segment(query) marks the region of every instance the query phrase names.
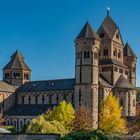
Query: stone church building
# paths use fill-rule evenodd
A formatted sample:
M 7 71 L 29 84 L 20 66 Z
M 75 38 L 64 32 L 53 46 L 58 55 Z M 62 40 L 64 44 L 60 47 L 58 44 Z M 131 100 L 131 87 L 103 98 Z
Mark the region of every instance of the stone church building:
M 0 83 L 0 108 L 1 114 L 5 115 L 6 121 L 6 125 L 13 125 L 16 127 L 17 131 L 21 131 L 24 125 L 30 123 L 31 119 L 45 112 L 49 109 L 55 106 L 63 100 L 65 100 L 72 103 L 76 110 L 79 106 L 86 106 L 89 110 L 92 118 L 93 128 L 98 128 L 98 117 L 100 110 L 100 106 L 103 99 L 112 91 L 119 98 L 122 109 L 122 115 L 126 117 L 136 116 L 136 65 L 137 57 L 128 43 L 124 45 L 119 27 L 116 24 L 108 14 L 105 18 L 97 32 L 95 32 L 91 25 L 87 22 L 75 40 L 75 78 L 67 79 L 50 80 L 40 81 L 31 81 L 31 69 L 27 66 L 21 53 L 17 51 L 12 55 L 9 62 L 3 69 L 3 79 Z

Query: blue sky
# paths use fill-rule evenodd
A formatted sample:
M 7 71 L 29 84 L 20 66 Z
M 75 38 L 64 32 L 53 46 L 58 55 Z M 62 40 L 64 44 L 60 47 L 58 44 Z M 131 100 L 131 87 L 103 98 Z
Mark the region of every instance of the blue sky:
M 16 49 L 20 50 L 25 58 L 26 63 L 29 65 L 32 70 L 32 80 L 56 79 L 61 78 L 69 78 L 74 77 L 75 69 L 75 55 L 74 40 L 77 35 L 87 20 L 89 21 L 93 28 L 97 31 L 106 15 L 106 7 L 109 6 L 111 10 L 111 16 L 120 28 L 121 32 L 124 42 L 128 40 L 130 44 L 136 53 L 139 58 L 140 58 L 140 17 L 140 7 L 139 9 L 140 1 L 138 0 L 132 0 L 134 1 L 126 0 L 72 0 L 4 0 L 0 2 L 0 71 L 0 78 L 2 78 L 2 69 L 9 60 L 9 58 Z M 139 79 L 140 71 L 140 62 L 138 58 L 137 69 L 137 79 Z M 140 80 L 137 80 L 137 85 L 140 86 Z

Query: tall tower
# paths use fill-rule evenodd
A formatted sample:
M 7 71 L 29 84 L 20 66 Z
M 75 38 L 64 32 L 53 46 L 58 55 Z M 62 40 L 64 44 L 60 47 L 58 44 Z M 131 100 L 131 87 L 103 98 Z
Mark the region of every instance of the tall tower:
M 124 64 L 128 67 L 129 71 L 128 78 L 131 84 L 135 87 L 136 87 L 136 67 L 137 57 L 135 53 L 133 51 L 128 43 L 127 43 L 124 48 Z
M 3 80 L 13 86 L 20 86 L 26 82 L 30 81 L 31 71 L 29 67 L 28 67 L 24 61 L 24 59 L 22 55 L 19 51 L 16 51 L 11 57 L 11 59 L 7 65 L 3 68 Z
M 75 92 L 75 106 L 76 110 L 79 106 L 86 106 L 89 110 L 92 120 L 93 124 L 92 125 L 95 130 L 98 126 L 98 84 L 99 80 L 98 65 L 98 56 L 99 50 L 100 40 L 98 36 L 94 30 L 91 27 L 89 23 L 86 23 L 85 25 L 78 36 L 77 37 L 75 41 L 76 57 L 76 64 L 75 71 L 76 75 Z

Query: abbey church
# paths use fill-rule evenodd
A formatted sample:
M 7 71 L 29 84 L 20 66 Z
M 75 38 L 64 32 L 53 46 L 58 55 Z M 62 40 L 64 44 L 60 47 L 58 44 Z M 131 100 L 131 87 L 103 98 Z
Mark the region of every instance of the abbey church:
M 129 43 L 124 44 L 119 28 L 110 16 L 109 13 L 105 18 L 97 32 L 94 30 L 88 22 L 86 23 L 75 40 L 75 78 L 67 79 L 48 80 L 40 81 L 31 81 L 31 70 L 25 62 L 24 58 L 21 53 L 17 51 L 11 56 L 10 60 L 7 65 L 3 69 L 3 80 L 0 81 L 0 111 L 2 115 L 6 118 L 6 125 L 11 125 L 15 126 L 17 131 L 21 131 L 24 125 L 30 123 L 31 119 L 43 113 L 52 108 L 58 104 L 63 100 L 65 100 L 72 103 L 76 110 L 79 106 L 86 106 L 89 110 L 92 120 L 92 125 L 94 129 L 98 128 L 98 117 L 100 110 L 102 100 L 112 91 L 119 99 L 120 103 L 122 107 L 122 116 L 128 117 L 132 117 L 136 115 L 136 67 L 137 57 Z

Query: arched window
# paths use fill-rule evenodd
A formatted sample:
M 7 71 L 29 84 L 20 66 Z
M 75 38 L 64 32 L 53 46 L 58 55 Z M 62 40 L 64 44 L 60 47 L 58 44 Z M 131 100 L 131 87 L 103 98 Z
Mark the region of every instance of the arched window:
M 108 56 L 108 49 L 105 49 L 103 52 L 104 57 L 105 56 Z
M 119 50 L 118 54 L 118 58 L 121 58 L 121 51 Z
M 84 59 L 86 59 L 90 58 L 90 51 L 84 51 Z
M 29 94 L 28 102 L 29 100 L 29 104 L 31 104 L 31 96 Z
M 44 95 L 42 95 L 42 104 L 44 104 L 45 100 Z
M 120 99 L 120 105 L 123 106 L 123 99 Z
M 52 104 L 52 95 L 50 93 L 49 98 L 49 104 Z
M 24 74 L 24 80 L 29 80 L 29 74 Z

